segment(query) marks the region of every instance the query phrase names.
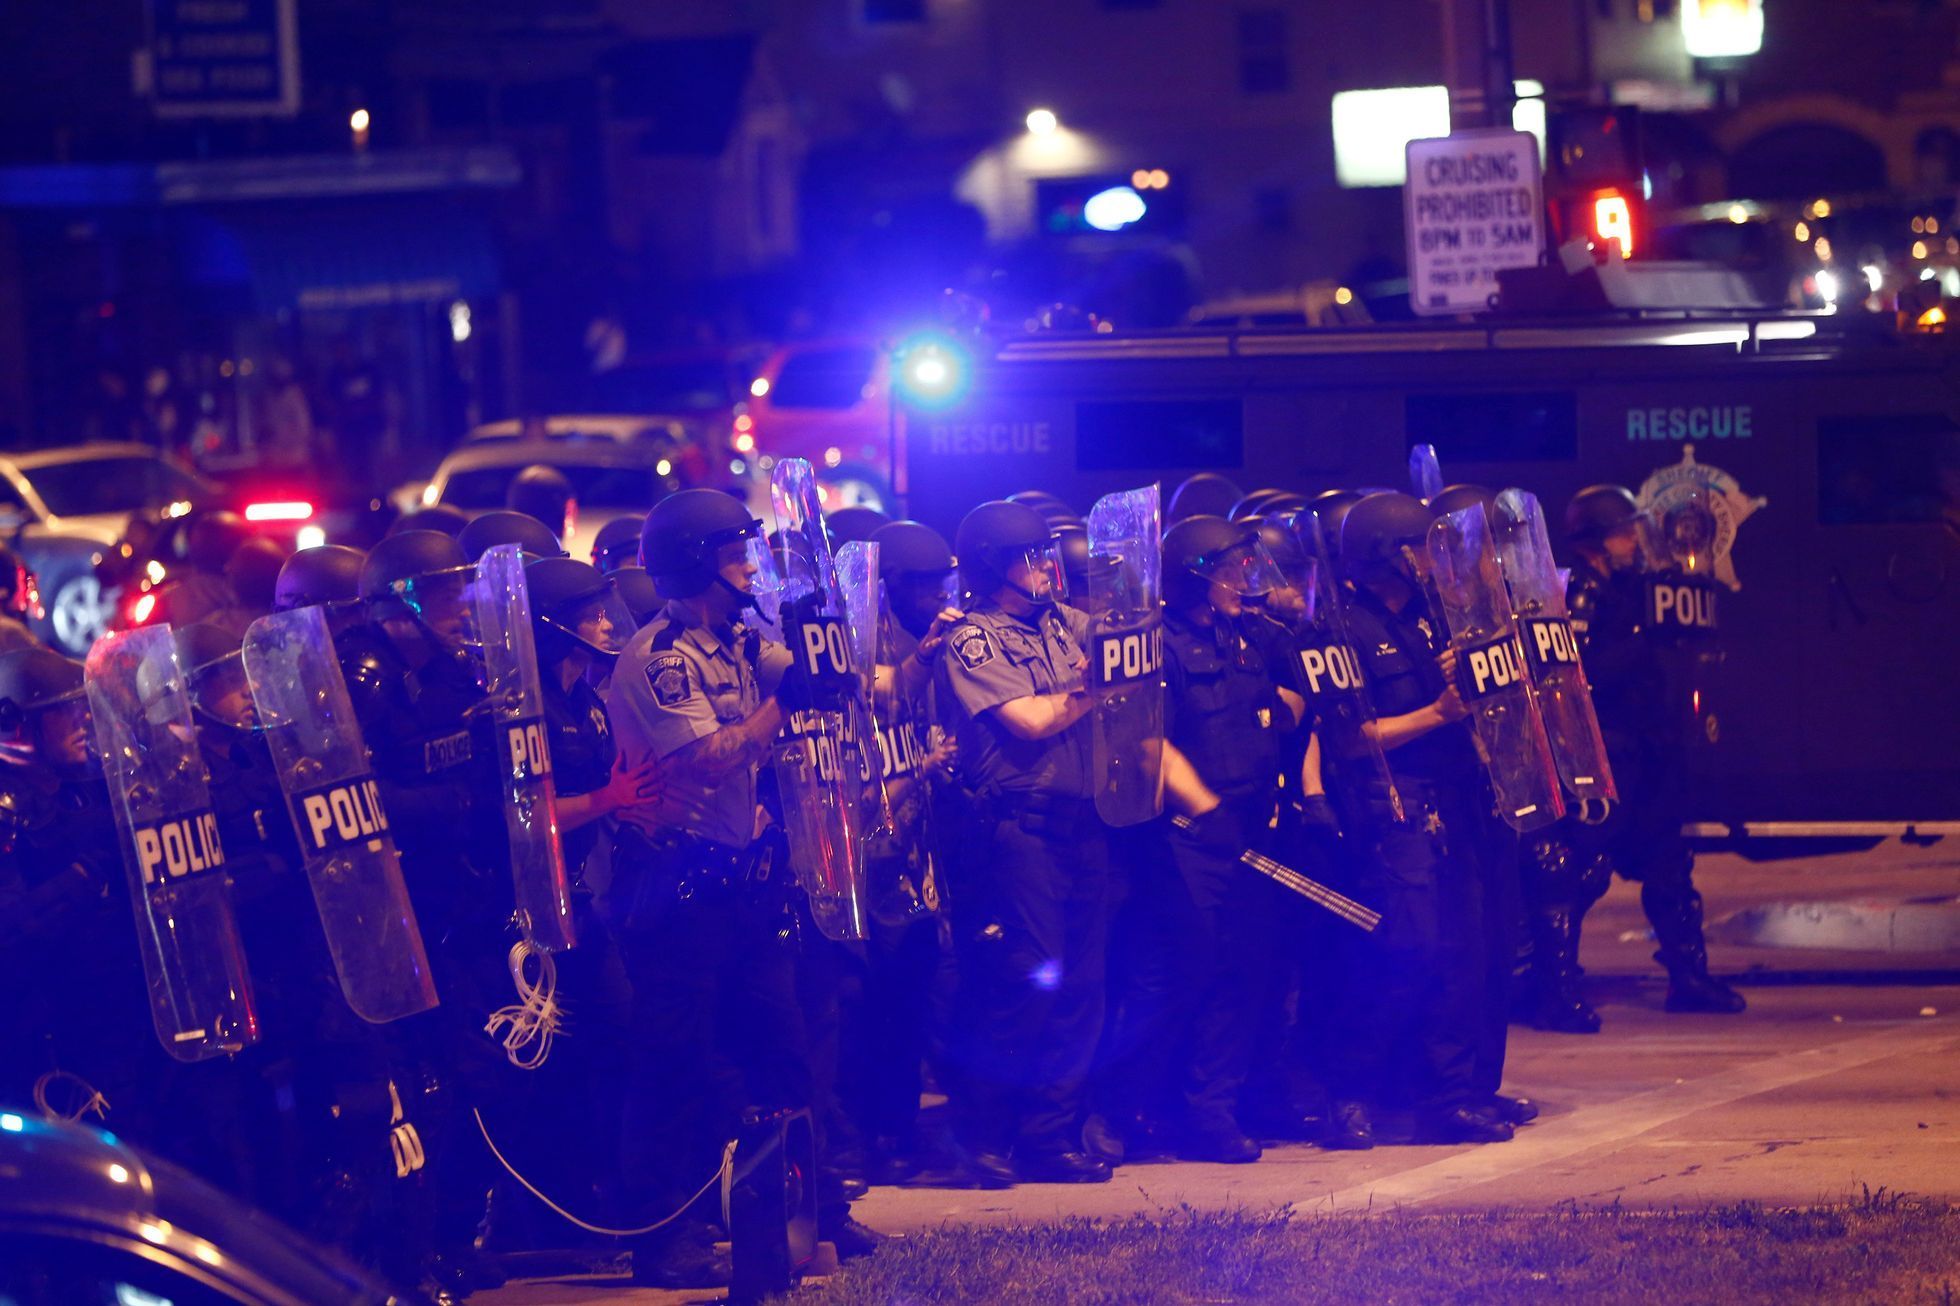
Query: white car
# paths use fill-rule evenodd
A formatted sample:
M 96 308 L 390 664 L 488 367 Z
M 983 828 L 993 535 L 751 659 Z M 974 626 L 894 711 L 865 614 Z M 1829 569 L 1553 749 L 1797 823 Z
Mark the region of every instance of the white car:
M 571 557 L 582 561 L 590 559 L 592 540 L 600 528 L 617 516 L 646 513 L 656 501 L 689 484 L 675 451 L 643 443 L 490 440 L 467 443 L 444 459 L 420 496 L 420 506 L 449 505 L 473 517 L 505 506 L 510 484 L 520 471 L 534 465 L 550 466 L 568 478 L 576 496 L 576 516 L 563 544 Z

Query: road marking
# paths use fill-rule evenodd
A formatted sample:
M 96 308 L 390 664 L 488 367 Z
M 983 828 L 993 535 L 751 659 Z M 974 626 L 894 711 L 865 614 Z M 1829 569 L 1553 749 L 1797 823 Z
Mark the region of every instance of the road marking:
M 1932 1055 L 1960 1043 L 1960 1031 L 1947 1024 L 1934 1031 L 1917 1022 L 1866 1036 L 1759 1060 L 1700 1078 L 1661 1087 L 1527 1127 L 1511 1143 L 1478 1147 L 1423 1166 L 1295 1204 L 1296 1209 L 1347 1211 L 1366 1207 L 1418 1205 L 1606 1145 L 1622 1142 L 1692 1114 L 1787 1086 L 1835 1074 L 1890 1057 Z

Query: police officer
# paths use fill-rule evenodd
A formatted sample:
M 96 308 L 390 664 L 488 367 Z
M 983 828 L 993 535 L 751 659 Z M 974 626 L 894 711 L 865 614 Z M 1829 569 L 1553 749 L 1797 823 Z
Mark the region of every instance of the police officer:
M 1246 624 L 1279 579 L 1254 524 L 1198 515 L 1176 523 L 1164 537 L 1164 659 L 1167 737 L 1174 750 L 1166 783 L 1195 820 L 1170 832 L 1168 877 L 1140 867 L 1124 911 L 1144 937 L 1133 941 L 1127 1037 L 1118 1038 L 1137 1064 L 1113 1077 L 1147 1083 L 1155 1066 L 1171 1068 L 1171 1094 L 1182 1117 L 1181 1154 L 1188 1159 L 1232 1163 L 1255 1162 L 1262 1150 L 1238 1122 L 1239 1093 L 1249 1074 L 1269 976 L 1279 964 L 1278 924 L 1288 916 L 1282 890 L 1239 865 L 1244 848 L 1268 837 L 1278 809 L 1286 735 L 1301 721 L 1304 703 L 1279 685 L 1263 639 Z
M 186 565 L 171 572 L 156 591 L 151 621 L 157 624 L 185 625 L 200 621 L 230 605 L 235 599 L 223 575 L 226 563 L 249 536 L 249 528 L 241 516 L 226 510 L 212 510 L 198 514 L 186 525 Z
M 1396 822 L 1383 783 L 1364 766 L 1349 767 L 1335 790 L 1349 806 L 1342 824 L 1367 850 L 1356 860 L 1357 896 L 1382 912 L 1382 925 L 1371 935 L 1348 938 L 1350 990 L 1331 1000 L 1328 1070 L 1334 1105 L 1328 1144 L 1342 1149 L 1373 1146 L 1372 1106 L 1395 1101 L 1397 1071 L 1406 1076 L 1408 1097 L 1423 1136 L 1449 1142 L 1495 1142 L 1512 1138 L 1512 1123 L 1496 1117 L 1488 1090 L 1481 1086 L 1479 1061 L 1495 999 L 1488 989 L 1488 954 L 1479 843 L 1489 804 L 1442 618 L 1429 607 L 1426 537 L 1434 513 L 1411 495 L 1381 491 L 1355 503 L 1342 522 L 1342 561 L 1355 593 L 1350 629 L 1377 715 L 1363 726 L 1386 753 L 1408 820 Z
M 423 1134 L 437 1200 L 434 1252 L 426 1269 L 437 1279 L 458 1288 L 495 1286 L 502 1274 L 474 1245 L 491 1174 L 468 1107 L 489 1104 L 505 1093 L 508 1066 L 482 1026 L 509 988 L 506 963 L 514 901 L 490 713 L 476 677 L 470 583 L 475 571 L 455 539 L 435 531 L 410 531 L 384 539 L 366 558 L 360 581 L 370 617 L 337 640 L 347 690 L 367 742 L 443 1005 L 406 1023 L 422 1026 L 420 1073 L 409 1083 L 407 1113 L 430 1121 Z
M 653 1216 L 667 1216 L 701 1188 L 748 1109 L 808 1108 L 814 1097 L 807 1032 L 797 994 L 796 948 L 787 869 L 780 838 L 769 834 L 761 803 L 761 768 L 786 717 L 778 696 L 791 661 L 786 650 L 746 626 L 757 569 L 749 557 L 762 529 L 737 499 L 716 490 L 688 488 L 657 503 L 647 516 L 640 547 L 643 563 L 669 601 L 624 652 L 606 696 L 620 748 L 629 759 L 652 757 L 692 793 L 694 808 L 654 838 L 624 832 L 615 853 L 613 909 L 635 994 L 622 1165 L 635 1196 Z M 705 1206 L 682 1215 L 632 1249 L 636 1283 L 689 1288 L 727 1281 L 728 1263 L 714 1252 L 715 1231 Z M 827 1233 L 847 1252 L 861 1230 L 833 1213 Z
M 450 504 L 435 504 L 412 510 L 396 519 L 385 532 L 385 536 L 393 536 L 412 530 L 434 530 L 452 537 L 457 536 L 470 521 L 468 514 Z
M 666 603 L 652 577 L 643 567 L 635 566 L 621 566 L 609 574 L 624 605 L 634 621 L 636 628 L 644 628 Z M 637 556 L 637 541 L 634 550 Z
M 152 1147 L 169 1146 L 160 1102 L 173 1070 L 153 1031 L 146 995 L 148 986 L 131 921 L 128 887 L 109 793 L 95 755 L 82 663 L 33 647 L 0 655 L 0 815 L 0 946 L 32 983 L 20 986 L 0 1012 L 0 1094 L 13 1103 L 44 1101 L 57 1113 L 85 1119 Z
M 644 514 L 627 514 L 609 519 L 593 536 L 592 563 L 603 574 L 609 575 L 623 567 L 637 566 L 640 535 L 644 525 Z
M 1102 1024 L 1110 884 L 1107 836 L 1093 802 L 1096 789 L 1089 718 L 1094 704 L 1085 679 L 1088 618 L 1061 603 L 1062 581 L 1056 548 L 1043 517 L 1024 505 L 991 501 L 964 518 L 956 536 L 962 583 L 974 600 L 936 663 L 938 701 L 958 745 L 956 773 L 966 812 L 951 895 L 961 967 L 960 1069 L 964 1099 L 960 1132 L 974 1182 L 1002 1187 L 1014 1181 L 1107 1182 L 1110 1168 L 1078 1147 L 1083 1088 Z
M 824 518 L 826 530 L 834 546 L 840 546 L 850 542 L 869 541 L 880 528 L 890 523 L 892 519 L 875 509 L 860 505 L 853 505 L 827 512 Z
M 1566 536 L 1575 558 L 1567 597 L 1621 801 L 1598 828 L 1566 824 L 1526 866 L 1533 874 L 1534 965 L 1540 997 L 1539 1020 L 1549 1028 L 1597 1028 L 1597 1017 L 1578 994 L 1577 944 L 1583 914 L 1605 889 L 1608 869 L 1641 883 L 1641 902 L 1659 944 L 1655 956 L 1669 974 L 1667 1011 L 1737 1013 L 1746 1006 L 1743 996 L 1708 972 L 1701 899 L 1693 881 L 1693 854 L 1681 830 L 1689 812 L 1686 723 L 1670 692 L 1670 651 L 1646 624 L 1635 499 L 1624 486 L 1597 485 L 1581 490 L 1566 508 Z

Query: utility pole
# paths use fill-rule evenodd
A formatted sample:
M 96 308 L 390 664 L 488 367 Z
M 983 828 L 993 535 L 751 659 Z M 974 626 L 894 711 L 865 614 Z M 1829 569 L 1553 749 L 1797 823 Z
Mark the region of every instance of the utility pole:
M 1442 0 L 1445 79 L 1448 86 L 1452 130 L 1483 127 L 1509 127 L 1515 98 L 1510 19 L 1510 0 Z

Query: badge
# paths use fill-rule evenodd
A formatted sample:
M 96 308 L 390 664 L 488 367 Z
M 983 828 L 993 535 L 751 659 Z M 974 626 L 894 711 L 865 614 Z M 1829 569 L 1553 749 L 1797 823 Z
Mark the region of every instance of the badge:
M 654 657 L 646 666 L 646 676 L 657 703 L 664 707 L 675 707 L 688 700 L 693 695 L 688 678 L 685 658 L 679 653 L 662 653 Z
M 953 650 L 968 670 L 977 670 L 992 661 L 996 655 L 993 644 L 984 631 L 975 627 L 970 627 L 954 637 Z
M 1714 577 L 1733 591 L 1740 586 L 1730 556 L 1739 526 L 1768 502 L 1766 498 L 1745 494 L 1733 476 L 1719 468 L 1696 462 L 1693 446 L 1685 446 L 1681 462 L 1657 470 L 1642 483 L 1636 499 L 1640 510 L 1665 534 L 1678 551 L 1706 551 L 1712 556 Z
M 1272 713 L 1270 709 L 1262 707 L 1256 710 L 1256 717 L 1258 725 L 1261 729 L 1267 729 L 1271 727 L 1272 721 Z

